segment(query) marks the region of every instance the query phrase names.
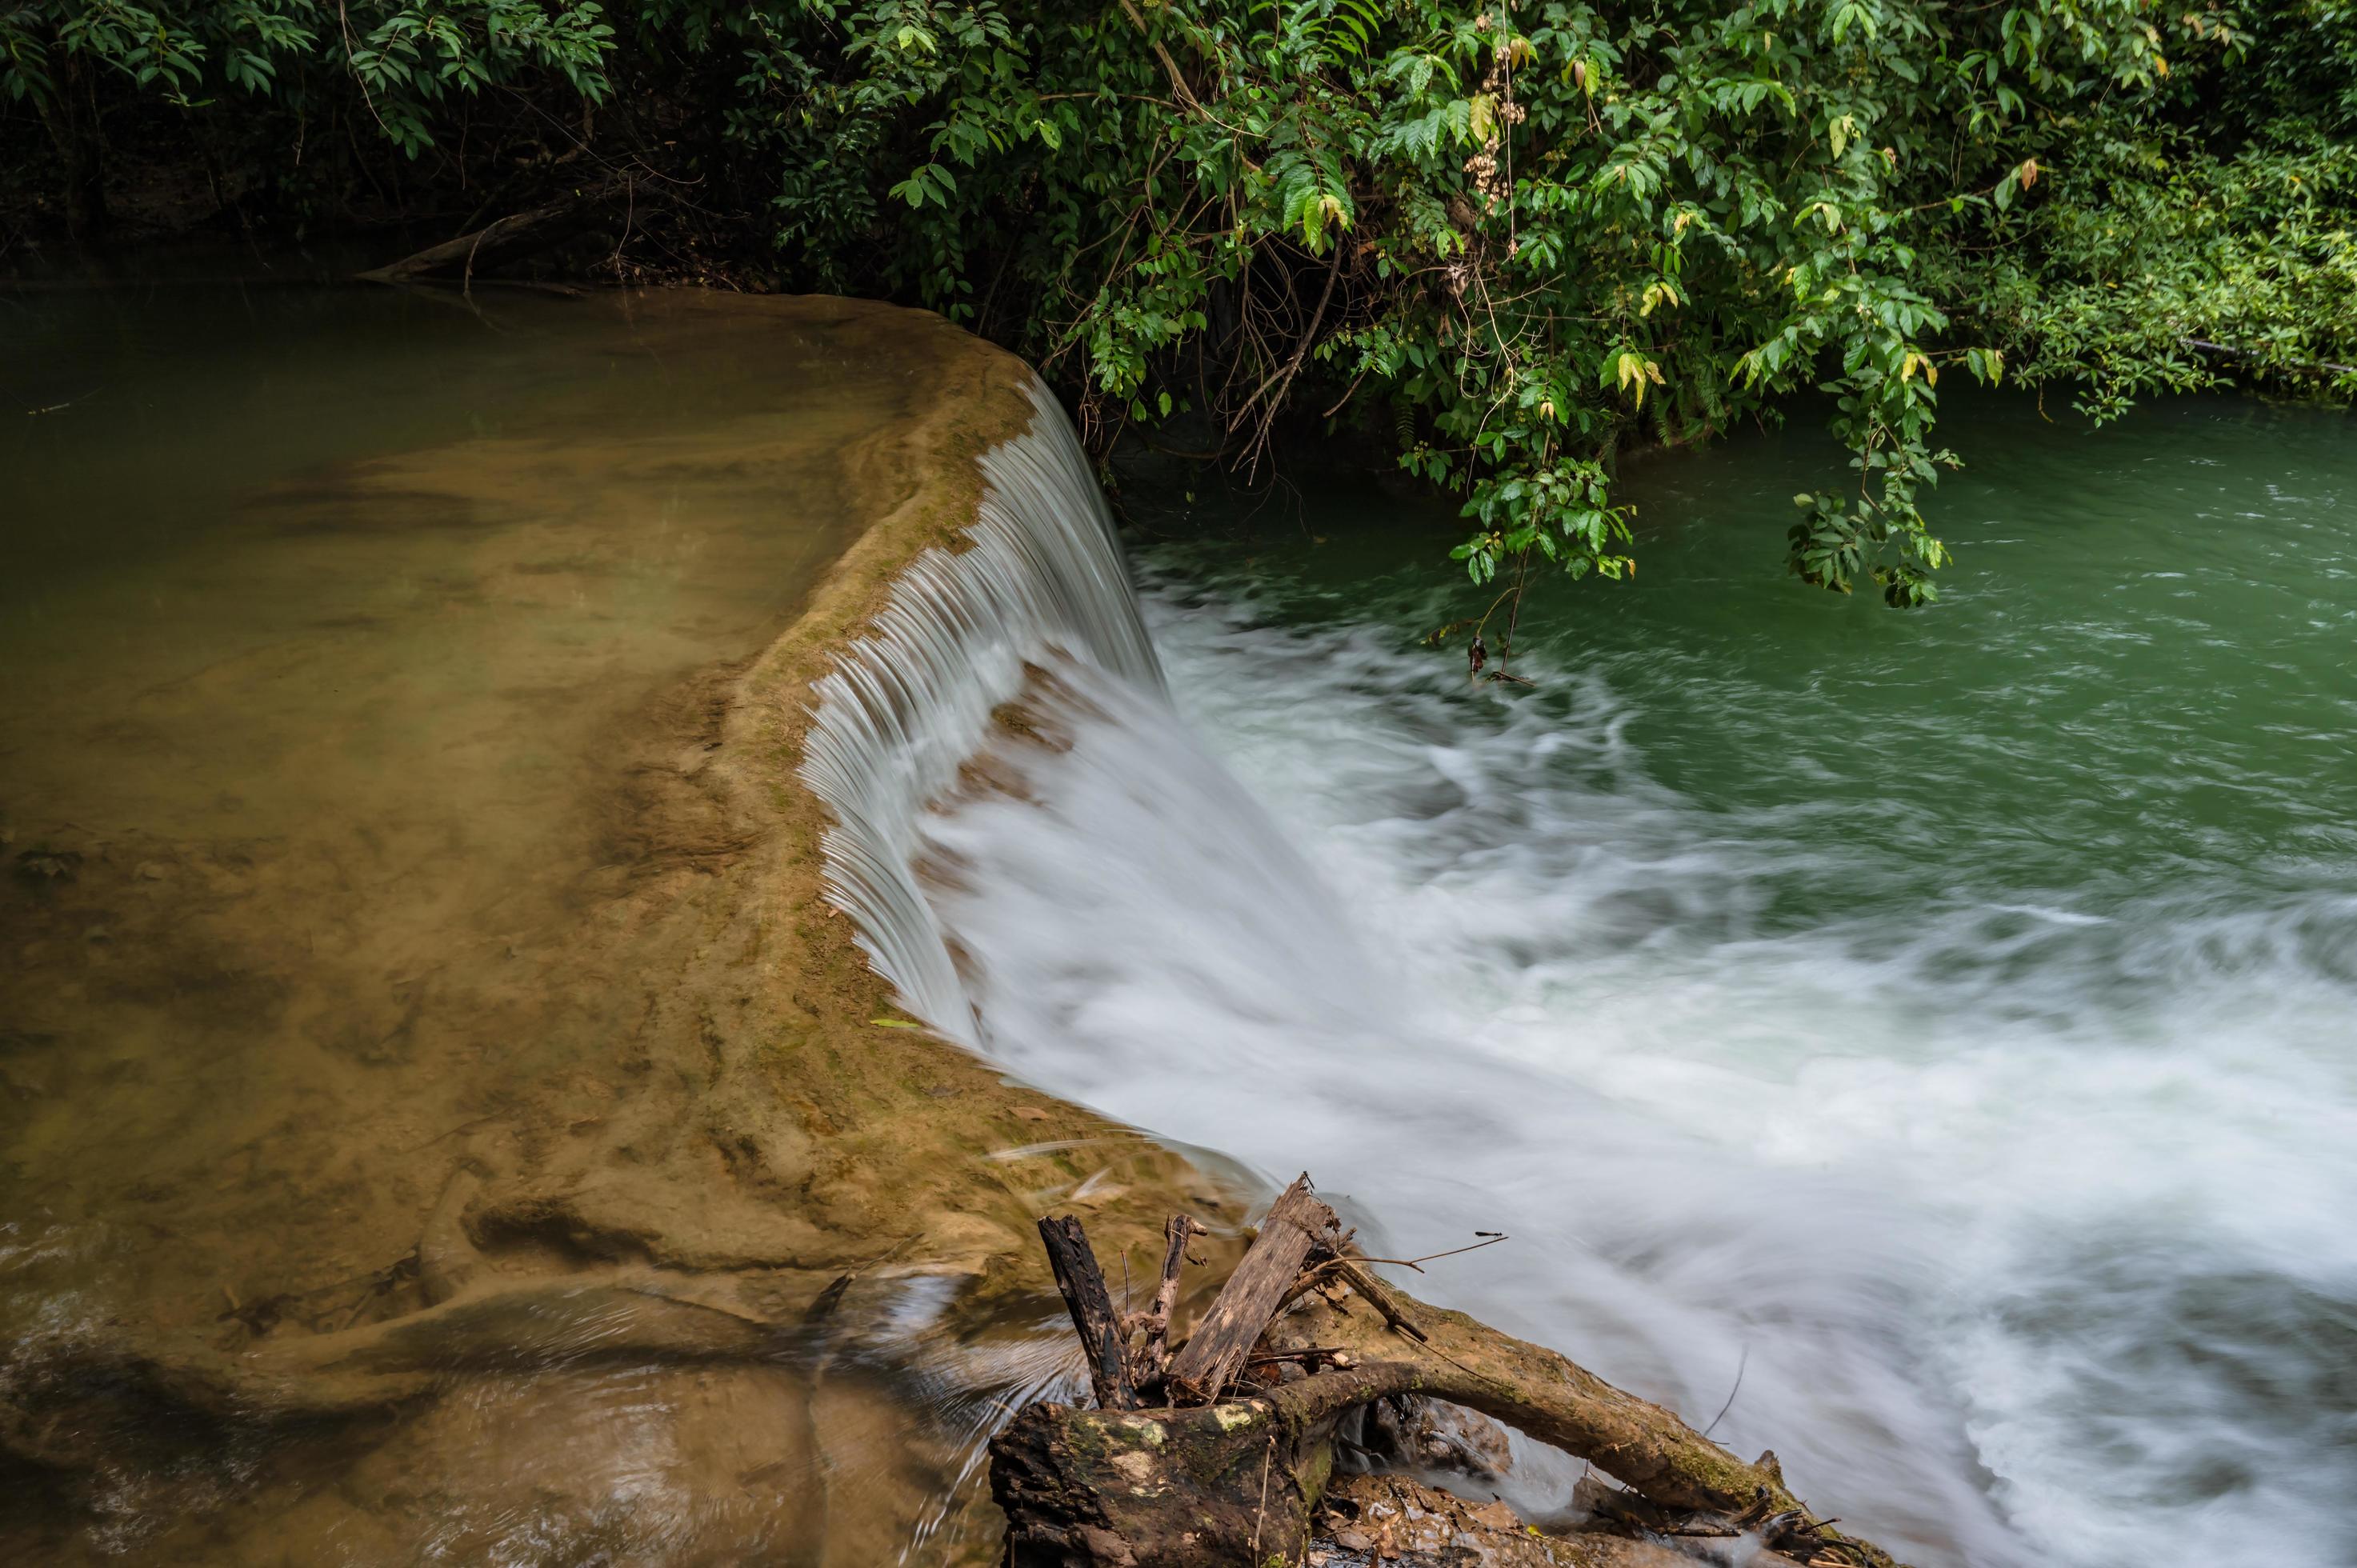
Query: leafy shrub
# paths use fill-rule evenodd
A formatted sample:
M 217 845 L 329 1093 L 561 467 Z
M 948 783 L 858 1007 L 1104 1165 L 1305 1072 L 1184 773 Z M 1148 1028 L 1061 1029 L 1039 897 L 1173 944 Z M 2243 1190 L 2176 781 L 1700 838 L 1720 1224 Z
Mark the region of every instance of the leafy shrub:
M 356 96 L 386 140 L 416 156 L 471 95 L 668 103 L 679 177 L 734 192 L 787 284 L 920 300 L 1023 349 L 1080 391 L 1092 437 L 1181 417 L 1211 430 L 1222 459 L 1258 463 L 1282 409 L 1359 419 L 1396 436 L 1405 468 L 1463 495 L 1470 532 L 1454 554 L 1481 582 L 1539 559 L 1614 578 L 1634 570 L 1609 459 L 1628 439 L 1695 440 L 1808 387 L 1829 393 L 1853 477 L 1800 498 L 1791 564 L 1805 581 L 1844 593 L 1868 582 L 1896 607 L 1927 603 L 1947 553 L 1924 517 L 1925 493 L 1957 458 L 1934 441 L 1941 376 L 2072 383 L 2086 412 L 2108 418 L 2138 396 L 2250 373 L 2318 393 L 2356 391 L 2357 8 L 2329 1 L 2037 0 L 1978 7 L 1921 0 L 1650 0 L 1598 5 L 1546 0 L 791 0 L 592 2 L 209 0 L 150 8 L 108 0 L 33 0 L 0 16 L 0 95 L 38 107 L 62 151 L 75 143 L 73 74 L 213 114 L 250 114 L 303 94 Z

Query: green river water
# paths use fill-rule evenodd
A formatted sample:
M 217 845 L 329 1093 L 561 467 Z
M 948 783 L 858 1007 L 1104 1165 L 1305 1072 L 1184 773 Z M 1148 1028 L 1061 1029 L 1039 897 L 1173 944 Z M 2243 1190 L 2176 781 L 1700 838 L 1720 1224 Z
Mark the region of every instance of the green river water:
M 1958 555 L 1938 607 L 1910 615 L 1802 587 L 1781 566 L 1792 493 L 1840 480 L 1841 457 L 1808 424 L 1631 463 L 1623 490 L 1640 508 L 1634 582 L 1535 585 L 1512 667 L 1534 687 L 1469 683 L 1461 636 L 1435 652 L 1418 639 L 1491 600 L 1448 574 L 1448 512 L 1345 479 L 1146 517 L 1147 614 L 1187 731 L 1114 702 L 1028 804 L 975 807 L 940 830 L 974 883 L 945 912 L 980 973 L 995 1050 L 1050 1087 L 1284 1175 L 1305 1166 L 1376 1217 L 1400 1256 L 1461 1244 L 1477 1225 L 1515 1236 L 1417 1284 L 1534 1332 L 1706 1422 L 1744 1454 L 1772 1444 L 1804 1493 L 1927 1563 L 2357 1563 L 2357 431 L 2345 415 L 2219 397 L 2152 407 L 2102 431 L 2018 395 L 1952 399 L 1943 434 L 1972 464 L 1939 489 L 1935 516 Z

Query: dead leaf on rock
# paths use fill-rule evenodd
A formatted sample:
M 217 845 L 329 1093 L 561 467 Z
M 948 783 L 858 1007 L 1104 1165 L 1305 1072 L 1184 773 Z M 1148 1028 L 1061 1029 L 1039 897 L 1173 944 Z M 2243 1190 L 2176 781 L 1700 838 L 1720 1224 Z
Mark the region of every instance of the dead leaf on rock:
M 1511 1531 L 1520 1531 L 1523 1522 L 1512 1509 L 1499 1499 L 1468 1510 L 1468 1517 L 1476 1523 L 1489 1529 Z

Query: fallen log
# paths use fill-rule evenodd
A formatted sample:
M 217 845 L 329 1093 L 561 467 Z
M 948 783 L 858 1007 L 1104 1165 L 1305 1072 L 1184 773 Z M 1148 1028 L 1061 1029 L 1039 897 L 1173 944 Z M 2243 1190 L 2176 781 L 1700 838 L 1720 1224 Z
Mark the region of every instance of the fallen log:
M 1333 1470 L 1335 1425 L 1348 1412 L 1396 1395 L 1437 1399 L 1480 1412 L 1584 1460 L 1629 1488 L 1619 1528 L 1675 1535 L 1755 1534 L 1791 1561 L 1818 1568 L 1896 1568 L 1880 1549 L 1837 1531 L 1792 1494 L 1771 1453 L 1748 1463 L 1692 1430 L 1674 1413 L 1615 1387 L 1555 1352 L 1512 1337 L 1463 1315 L 1418 1302 L 1378 1280 L 1366 1261 L 1351 1253 L 1334 1213 L 1310 1192 L 1306 1176 L 1289 1188 L 1197 1331 L 1172 1362 L 1163 1409 L 1075 1409 L 1044 1402 L 1027 1406 L 992 1444 L 991 1489 L 1008 1520 L 1007 1560 L 1016 1568 L 1175 1568 L 1298 1561 L 1312 1534 L 1312 1514 Z M 1205 1390 L 1225 1389 L 1241 1370 L 1232 1397 L 1189 1406 L 1179 1402 Z
M 364 281 L 395 284 L 457 281 L 461 283 L 550 249 L 579 233 L 630 193 L 629 181 L 614 179 L 575 189 L 534 209 L 504 216 L 474 231 L 432 245 L 387 264 L 358 274 Z

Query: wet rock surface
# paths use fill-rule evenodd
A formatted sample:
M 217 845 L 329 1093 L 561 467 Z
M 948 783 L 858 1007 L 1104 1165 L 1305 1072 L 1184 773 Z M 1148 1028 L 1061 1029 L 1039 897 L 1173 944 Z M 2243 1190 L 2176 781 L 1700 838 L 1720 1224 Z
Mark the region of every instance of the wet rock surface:
M 1369 1474 L 1339 1477 L 1327 1493 L 1305 1561 L 1310 1568 L 1695 1568 L 1698 1563 L 1721 1564 L 1721 1568 L 1792 1568 L 1792 1560 L 1738 1539 L 1696 1545 L 1690 1551 L 1601 1530 L 1544 1535 L 1527 1524 L 1501 1500 L 1477 1504 L 1403 1476 Z

